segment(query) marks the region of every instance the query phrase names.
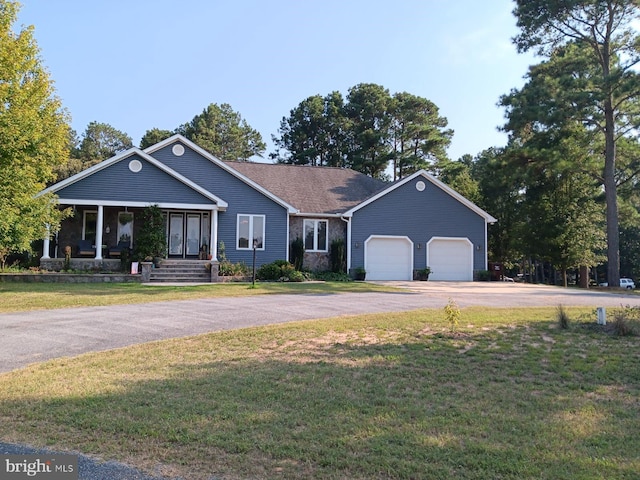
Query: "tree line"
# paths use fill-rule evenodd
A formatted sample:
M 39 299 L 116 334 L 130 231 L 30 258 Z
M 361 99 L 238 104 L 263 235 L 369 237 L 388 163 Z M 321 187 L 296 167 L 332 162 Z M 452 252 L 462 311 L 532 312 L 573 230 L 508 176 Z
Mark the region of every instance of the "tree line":
M 517 0 L 513 11 L 520 32 L 513 40 L 520 52 L 535 50 L 543 60 L 529 69 L 524 87 L 504 94 L 498 101 L 505 111 L 505 124 L 499 127 L 508 133 L 508 144 L 454 160 L 446 156 L 453 132 L 433 101 L 406 92 L 392 93 L 383 86 L 365 82 L 351 87 L 344 96 L 338 91 L 306 97 L 281 120 L 277 133 L 272 137 L 276 150 L 268 155 L 273 161 L 299 165 L 351 168 L 379 179 L 396 180 L 424 168 L 499 219 L 489 230 L 489 258 L 530 272 L 532 279 L 550 281 L 545 265 L 562 272 L 581 267 L 585 279 L 589 268 L 605 263 L 609 285 L 617 285 L 621 274 L 640 277 L 640 191 L 638 184 L 640 153 L 638 138 L 640 111 L 639 38 L 635 27 L 640 11 L 634 0 Z M 132 146 L 131 137 L 105 123 L 91 122 L 80 136 L 68 128 L 68 117 L 53 89 L 48 74 L 41 66 L 31 26 L 15 34 L 11 27 L 16 19 L 17 3 L 7 0 L 0 0 L 0 76 L 0 165 L 2 169 L 0 203 L 0 256 L 27 248 L 29 241 L 44 234 L 44 224 L 55 229 L 63 213 L 50 207 L 49 199 L 34 196 L 45 186 L 73 174 Z M 253 156 L 265 156 L 266 145 L 261 136 L 229 104 L 211 104 L 189 121 L 171 130 L 151 128 L 139 142 L 143 149 L 178 132 L 223 160 L 250 161 Z

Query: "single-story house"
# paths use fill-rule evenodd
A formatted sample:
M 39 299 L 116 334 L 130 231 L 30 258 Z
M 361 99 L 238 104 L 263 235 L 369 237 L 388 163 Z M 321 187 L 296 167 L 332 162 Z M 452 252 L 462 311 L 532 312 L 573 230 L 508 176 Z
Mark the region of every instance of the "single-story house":
M 477 270 L 487 270 L 487 225 L 497 220 L 424 170 L 393 183 L 382 182 L 349 169 L 242 162 L 223 162 L 181 135 L 175 135 L 146 149 L 132 148 L 49 187 L 44 191 L 56 193 L 61 206 L 74 208 L 74 217 L 64 220 L 55 239 L 45 239 L 41 263 L 64 256 L 65 245 L 72 247 L 73 256 L 87 255 L 95 262 L 104 261 L 118 244 L 134 246 L 137 232 L 145 226 L 136 221 L 136 215 L 148 205 L 158 205 L 165 218 L 167 243 L 165 256 L 170 259 L 199 259 L 204 254 L 216 261 L 223 246 L 226 260 L 251 264 L 255 244 L 257 266 L 288 257 L 292 242 L 298 238 L 303 240 L 305 248 L 304 266 L 312 270 L 328 269 L 330 243 L 337 238 L 345 240 L 348 271 L 363 266 L 370 280 L 413 280 L 416 271 L 430 266 L 432 280 L 472 281 Z

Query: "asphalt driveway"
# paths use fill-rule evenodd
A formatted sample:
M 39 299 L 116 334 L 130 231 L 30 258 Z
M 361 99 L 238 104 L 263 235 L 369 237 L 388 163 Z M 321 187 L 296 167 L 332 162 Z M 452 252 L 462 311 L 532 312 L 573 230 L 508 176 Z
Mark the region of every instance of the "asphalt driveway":
M 103 307 L 75 308 L 5 314 L 0 315 L 0 373 L 23 367 L 31 363 L 89 352 L 106 350 L 145 342 L 238 328 L 355 314 L 412 310 L 423 308 L 442 308 L 452 297 L 460 307 L 475 306 L 571 306 L 576 305 L 616 307 L 627 305 L 640 306 L 640 296 L 618 292 L 587 291 L 545 286 L 506 283 L 398 282 L 384 282 L 402 289 L 393 293 L 362 293 L 295 295 L 265 295 L 235 298 L 218 298 Z

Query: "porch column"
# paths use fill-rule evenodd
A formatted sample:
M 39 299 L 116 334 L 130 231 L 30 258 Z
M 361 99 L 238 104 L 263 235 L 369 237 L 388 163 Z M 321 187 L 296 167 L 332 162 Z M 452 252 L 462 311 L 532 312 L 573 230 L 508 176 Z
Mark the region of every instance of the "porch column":
M 102 260 L 102 253 L 103 231 L 103 205 L 98 205 L 97 217 L 96 226 L 96 236 L 95 243 L 96 253 L 95 260 Z
M 47 233 L 44 239 L 43 248 L 43 254 L 40 260 L 45 259 L 50 259 L 49 251 L 50 249 L 50 226 L 51 225 L 47 224 Z
M 211 211 L 211 226 L 210 239 L 211 243 L 210 248 L 210 253 L 212 256 L 212 260 L 217 261 L 217 248 L 218 238 L 217 234 L 218 228 L 218 211 L 219 210 L 215 209 Z

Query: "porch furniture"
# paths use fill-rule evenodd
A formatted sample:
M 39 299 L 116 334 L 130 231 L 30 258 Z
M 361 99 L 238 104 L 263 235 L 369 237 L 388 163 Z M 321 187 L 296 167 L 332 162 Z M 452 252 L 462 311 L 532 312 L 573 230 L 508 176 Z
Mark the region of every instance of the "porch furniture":
M 90 240 L 80 240 L 78 243 L 78 256 L 88 256 L 95 257 L 96 253 L 96 249 L 95 248 Z
M 127 239 L 127 241 L 119 241 L 117 245 L 118 246 L 110 247 L 108 252 L 110 258 L 120 257 L 123 250 L 131 248 L 130 247 L 130 243 Z

